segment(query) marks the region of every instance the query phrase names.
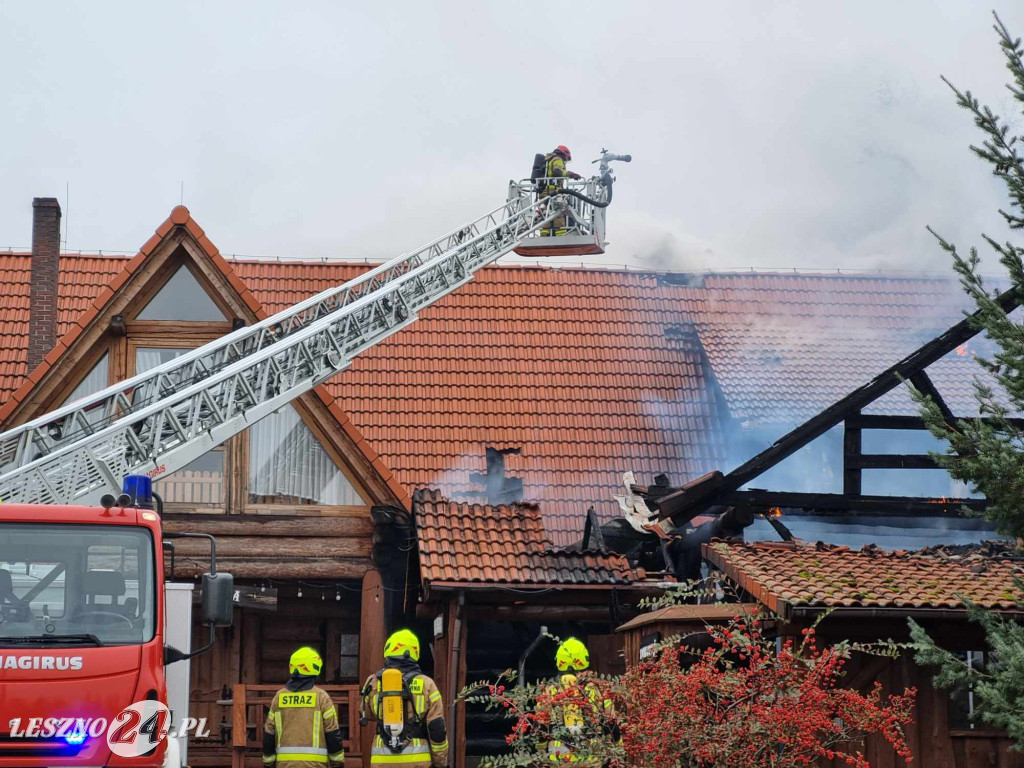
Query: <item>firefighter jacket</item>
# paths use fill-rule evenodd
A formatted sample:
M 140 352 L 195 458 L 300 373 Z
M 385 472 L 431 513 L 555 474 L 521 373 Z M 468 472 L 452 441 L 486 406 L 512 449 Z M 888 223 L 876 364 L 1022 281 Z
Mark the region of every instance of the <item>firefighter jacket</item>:
M 382 718 L 382 704 L 380 692 L 380 672 L 369 677 L 362 689 L 362 716 L 378 727 L 372 746 L 370 764 L 377 766 L 401 766 L 405 768 L 423 768 L 430 766 L 441 768 L 447 765 L 449 748 L 441 693 L 433 680 L 421 672 L 415 663 L 402 659 L 387 659 L 388 667 L 401 669 L 409 697 L 405 702 L 405 722 L 399 750 L 395 751 L 385 742 L 380 725 Z
M 558 153 L 549 153 L 545 158 L 545 177 L 550 180 L 547 185 L 541 192 L 542 195 L 549 195 L 563 186 L 563 182 L 553 180 L 565 178 L 568 175 L 564 159 Z
M 568 735 L 563 739 L 553 739 L 546 744 L 546 753 L 549 761 L 578 763 L 582 766 L 598 765 L 600 761 L 580 756 L 576 751 L 590 740 L 586 732 L 587 727 L 593 728 L 604 713 L 605 717 L 613 715 L 613 702 L 602 694 L 598 687 L 592 683 L 586 683 L 584 690 L 589 706 L 572 703 L 565 704 L 553 713 L 554 725 L 564 727 Z M 559 679 L 559 685 L 549 687 L 548 692 L 554 696 L 565 690 L 577 685 L 577 677 L 573 674 L 562 674 Z
M 283 768 L 322 768 L 329 762 L 336 766 L 344 765 L 344 753 L 336 709 L 328 693 L 315 685 L 313 677 L 293 675 L 284 688 L 274 695 L 265 723 L 263 745 L 263 762 L 265 766 L 279 766 Z

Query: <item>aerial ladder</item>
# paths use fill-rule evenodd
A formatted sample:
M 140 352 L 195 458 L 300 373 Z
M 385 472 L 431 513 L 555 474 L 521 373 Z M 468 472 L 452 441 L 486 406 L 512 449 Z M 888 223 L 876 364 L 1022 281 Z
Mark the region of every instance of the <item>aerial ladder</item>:
M 418 249 L 376 267 L 339 287 L 331 288 L 251 326 L 244 327 L 158 367 L 66 405 L 0 435 L 0 500 L 4 503 L 53 504 L 92 504 L 105 492 L 119 494 L 124 476 L 142 474 L 159 481 L 347 367 L 355 356 L 415 321 L 419 312 L 469 281 L 480 269 L 512 251 L 528 255 L 601 253 L 604 249 L 605 210 L 611 200 L 613 177 L 608 163 L 632 159 L 602 151 L 598 173 L 587 180 L 558 180 L 561 190 L 544 198 L 537 195 L 538 184 L 548 180 L 510 182 L 506 204 Z M 543 227 L 562 215 L 570 222 L 567 236 L 541 237 Z

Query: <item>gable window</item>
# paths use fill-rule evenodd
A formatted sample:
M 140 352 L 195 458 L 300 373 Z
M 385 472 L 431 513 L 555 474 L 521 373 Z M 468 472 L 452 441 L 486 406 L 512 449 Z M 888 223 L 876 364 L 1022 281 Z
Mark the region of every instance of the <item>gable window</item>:
M 225 450 L 223 446 L 219 446 L 194 460 L 180 470 L 158 479 L 155 489 L 167 504 L 214 511 L 225 511 L 227 500 L 225 481 Z M 157 347 L 135 347 L 135 374 L 144 373 L 177 358 L 191 350 L 187 348 Z
M 222 321 L 226 319 L 224 314 L 186 266 L 180 266 L 177 270 L 134 319 L 146 321 Z
M 350 482 L 339 469 L 291 405 L 285 405 L 250 428 L 249 471 L 249 503 L 263 503 L 305 505 L 360 505 L 364 503 Z
M 96 393 L 107 387 L 109 370 L 109 354 L 105 353 L 66 398 L 64 404 L 70 404 L 77 400 Z
M 137 347 L 135 360 L 136 370 L 136 375 L 146 372 L 175 359 L 190 351 L 190 349 L 184 348 L 152 347 Z

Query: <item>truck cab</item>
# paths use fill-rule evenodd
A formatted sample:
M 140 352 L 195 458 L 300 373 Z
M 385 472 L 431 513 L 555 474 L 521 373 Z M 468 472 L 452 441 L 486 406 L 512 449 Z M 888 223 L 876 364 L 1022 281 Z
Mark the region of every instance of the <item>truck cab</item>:
M 132 507 L 94 507 L 27 505 L 1 505 L 0 510 L 0 766 L 163 766 L 168 744 L 166 737 L 144 755 L 125 757 L 112 753 L 107 734 L 119 724 L 118 715 L 135 702 L 155 701 L 166 704 L 163 539 L 158 513 Z

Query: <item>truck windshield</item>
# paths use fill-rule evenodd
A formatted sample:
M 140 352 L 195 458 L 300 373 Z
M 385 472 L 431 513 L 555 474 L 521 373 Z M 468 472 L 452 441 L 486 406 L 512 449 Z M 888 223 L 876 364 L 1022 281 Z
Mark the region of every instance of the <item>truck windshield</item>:
M 72 643 L 114 645 L 137 644 L 151 640 L 155 631 L 155 579 L 153 540 L 147 529 L 126 526 L 0 523 L 0 646 L 19 645 L 58 646 Z

